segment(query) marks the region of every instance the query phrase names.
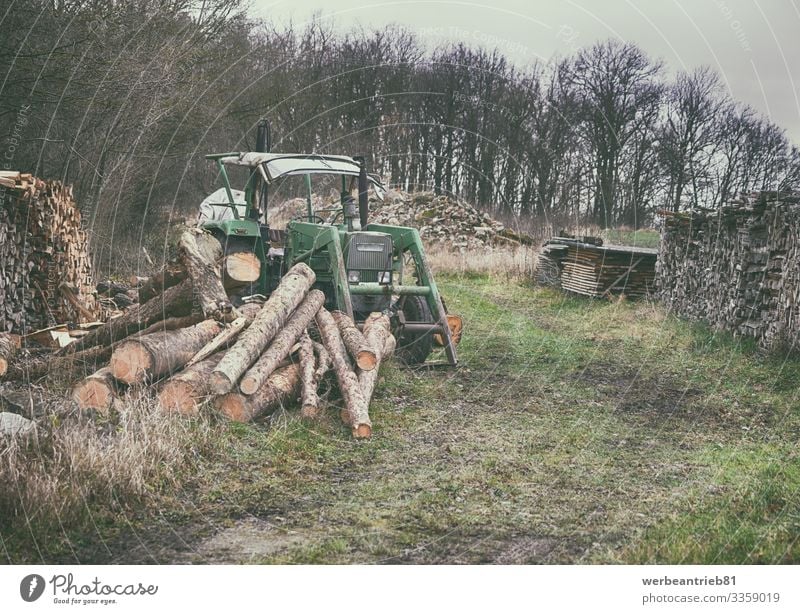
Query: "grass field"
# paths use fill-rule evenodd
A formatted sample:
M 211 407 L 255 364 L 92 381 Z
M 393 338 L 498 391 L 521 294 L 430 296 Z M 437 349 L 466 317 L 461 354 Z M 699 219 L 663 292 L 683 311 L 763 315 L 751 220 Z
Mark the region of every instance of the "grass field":
M 11 562 L 463 563 L 757 563 L 800 562 L 800 413 L 796 396 L 800 362 L 759 356 L 747 345 L 669 316 L 652 303 L 586 301 L 485 273 L 440 277 L 451 310 L 463 314 L 466 324 L 458 370 L 410 370 L 393 365 L 386 369 L 371 409 L 375 432 L 371 441 L 353 441 L 332 410 L 320 423 L 304 424 L 292 410 L 255 425 L 233 425 L 205 418 L 177 433 L 180 455 L 164 452 L 135 485 L 115 490 L 113 480 L 76 498 L 79 510 L 44 531 L 18 517 L 0 519 L 1 555 Z

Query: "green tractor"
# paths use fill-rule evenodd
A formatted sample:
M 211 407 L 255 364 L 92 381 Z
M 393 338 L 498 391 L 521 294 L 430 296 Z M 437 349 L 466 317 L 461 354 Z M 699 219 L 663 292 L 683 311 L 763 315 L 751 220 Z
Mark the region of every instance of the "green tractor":
M 377 177 L 367 173 L 363 158 L 333 155 L 270 153 L 268 124 L 263 119 L 258 126 L 256 151 L 213 154 L 205 157 L 216 163 L 223 187 L 205 200 L 201 206 L 199 225 L 217 237 L 225 248 L 226 253 L 252 251 L 260 263 L 260 279 L 244 289 L 243 293 L 269 295 L 286 271 L 296 263 L 306 262 L 316 273 L 316 287 L 325 292 L 327 308 L 341 310 L 360 324 L 373 311 L 389 313 L 398 344 L 397 355 L 408 364 L 424 364 L 436 345 L 443 348 L 447 360 L 429 364 L 457 365 L 456 345 L 461 336 L 461 318 L 447 313 L 426 259 L 419 232 L 415 228 L 368 223 L 369 188 L 382 200 L 386 192 Z M 267 203 L 271 185 L 293 175 L 304 178 L 307 195 L 305 212 L 288 223 L 284 230 L 267 226 Z M 322 174 L 341 184 L 339 202 L 335 208 L 314 209 L 312 202 L 311 177 Z M 233 167 L 241 169 L 244 190 L 233 190 L 230 179 Z M 351 195 L 355 188 L 357 200 Z

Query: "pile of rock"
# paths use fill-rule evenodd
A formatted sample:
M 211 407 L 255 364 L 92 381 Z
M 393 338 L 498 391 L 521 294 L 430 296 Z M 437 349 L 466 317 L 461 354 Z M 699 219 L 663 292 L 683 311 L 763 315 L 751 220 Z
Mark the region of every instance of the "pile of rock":
M 514 231 L 469 204 L 447 195 L 436 195 L 432 192 L 410 193 L 391 190 L 383 202 L 375 200 L 370 202 L 370 222 L 377 223 L 417 227 L 424 242 L 441 244 L 458 249 L 481 248 L 500 245 L 530 245 L 534 243 L 532 238 Z

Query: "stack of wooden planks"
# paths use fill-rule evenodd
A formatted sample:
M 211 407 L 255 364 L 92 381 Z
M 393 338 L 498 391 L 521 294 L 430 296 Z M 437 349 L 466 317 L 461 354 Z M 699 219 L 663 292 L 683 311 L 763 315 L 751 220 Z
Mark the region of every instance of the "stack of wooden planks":
M 30 175 L 17 172 L 2 171 L 0 175 L 0 330 L 22 334 L 66 322 L 84 323 L 96 320 L 102 313 L 95 297 L 87 237 L 81 225 L 81 215 L 73 200 L 71 186 L 65 186 L 57 181 L 45 182 Z
M 716 328 L 742 336 L 755 338 L 762 348 L 771 349 L 795 347 L 800 339 L 800 194 L 771 192 L 742 193 L 718 210 L 699 210 L 678 213 L 662 212 L 665 218 L 658 269 L 658 294 L 664 304 L 677 314 L 690 319 L 704 321 Z
M 547 254 L 548 278 L 552 278 L 554 270 L 560 270 L 560 285 L 563 290 L 592 297 L 600 297 L 623 294 L 627 297 L 634 298 L 647 296 L 654 291 L 655 269 L 659 250 L 624 246 L 605 246 L 586 243 L 567 237 L 555 237 L 545 244 L 542 252 Z

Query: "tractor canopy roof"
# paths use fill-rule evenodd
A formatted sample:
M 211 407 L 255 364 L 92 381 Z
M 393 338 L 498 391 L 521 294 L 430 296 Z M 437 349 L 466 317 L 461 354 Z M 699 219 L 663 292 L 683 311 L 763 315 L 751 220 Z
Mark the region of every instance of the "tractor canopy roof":
M 264 180 L 270 183 L 280 178 L 297 175 L 316 174 L 331 174 L 358 177 L 360 170 L 359 162 L 352 157 L 335 155 L 279 153 L 251 152 L 233 152 L 205 156 L 222 164 L 262 169 Z M 384 197 L 385 189 L 377 176 L 369 173 L 368 178 L 380 199 Z

